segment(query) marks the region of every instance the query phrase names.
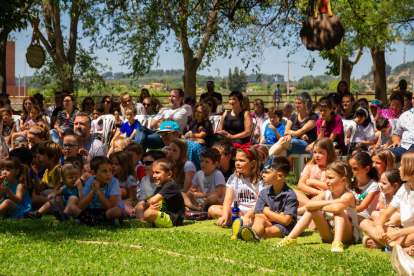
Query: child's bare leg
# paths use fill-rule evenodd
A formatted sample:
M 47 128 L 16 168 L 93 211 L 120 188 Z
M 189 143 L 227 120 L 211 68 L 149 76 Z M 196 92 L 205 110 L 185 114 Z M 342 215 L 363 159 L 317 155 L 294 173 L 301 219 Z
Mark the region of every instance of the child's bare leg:
M 64 213 L 69 214 L 69 210 L 70 206 L 75 205 L 75 206 L 79 203 L 79 199 L 75 196 L 71 196 L 70 198 L 69 196 L 68 202 L 65 208 L 64 209 Z
M 252 228 L 257 234 L 261 239 L 264 239 L 276 237 L 283 237 L 283 235 L 278 227 L 272 227 L 272 223 L 268 221 L 266 216 L 262 214 L 256 214 Z
M 320 210 L 311 210 L 313 211 L 308 211 L 312 213 L 313 222 L 314 222 L 318 232 L 323 240 L 324 241 L 330 243 L 333 241 L 332 236 L 331 228 L 325 217 Z
M 49 202 L 47 202 L 40 208 L 39 208 L 38 212 L 42 214 L 48 213 L 52 212 L 52 210 L 51 206 Z
M 335 227 L 334 241 L 339 241 L 345 243 L 351 243 L 353 240 L 353 227 L 347 215 L 343 212 L 334 215 L 334 220 L 335 224 L 334 229 Z
M 121 218 L 122 216 L 122 209 L 120 207 L 116 206 L 109 209 L 105 212 L 106 217 L 108 220 L 112 220 L 117 218 Z
M 209 212 L 210 216 L 216 219 L 220 218 L 222 216 L 223 212 L 223 206 L 219 205 L 215 205 L 211 206 L 208 210 L 208 214 Z M 231 220 L 231 216 L 229 214 L 229 216 Z
M 32 199 L 32 208 L 37 209 L 37 208 L 41 208 L 44 204 L 48 202 L 47 197 L 45 196 L 40 195 L 32 194 L 31 201 Z
M 222 199 L 214 195 L 207 197 L 205 201 L 202 205 L 205 206 L 218 205 L 222 205 L 223 203 Z
M 273 156 L 280 155 L 286 156 L 286 149 L 290 148 L 291 142 L 279 141 L 277 143 L 272 146 L 269 150 L 269 156 Z
M 376 245 L 377 248 L 384 248 L 386 244 L 386 240 L 380 240 L 376 239 L 375 232 L 375 222 L 371 220 L 367 219 L 364 219 L 360 224 L 361 229 L 369 236 Z M 370 247 L 372 248 L 373 243 L 368 241 L 368 247 Z M 384 226 L 384 232 L 386 232 L 386 230 L 388 227 L 389 226 Z
M 386 224 L 389 225 L 393 225 L 400 226 L 401 224 L 401 218 L 400 213 L 397 212 L 393 214 L 390 218 L 388 223 Z
M 145 200 L 140 200 L 142 201 L 139 201 L 135 208 L 135 214 L 136 218 L 142 221 L 144 221 L 144 214 L 145 210 L 147 210 L 149 206 L 150 206 L 148 202 L 143 201 Z
M 144 212 L 144 217 L 145 221 L 149 222 L 153 222 L 157 219 L 158 215 L 158 213 L 159 211 L 149 208 Z
M 78 206 L 79 205 L 70 205 L 68 209 L 68 210 L 67 214 L 73 217 L 73 218 L 77 218 L 82 211 Z
M 376 221 L 380 214 L 380 212 L 378 211 L 373 211 L 371 214 L 371 219 L 374 221 Z
M 125 212 L 128 217 L 130 217 L 130 215 L 131 213 L 134 208 L 131 202 L 127 200 L 123 200 L 125 207 Z
M 196 202 L 194 198 L 190 198 L 186 193 L 183 192 L 181 193 L 184 199 L 185 206 L 192 209 L 193 210 L 199 210 L 200 208 L 199 204 Z
M 295 239 L 308 227 L 312 220 L 312 213 L 308 212 L 305 212 L 301 219 L 297 222 L 296 226 L 293 228 L 291 232 L 288 236 L 290 238 Z
M 16 203 L 14 202 L 10 199 L 5 199 L 0 205 L 0 214 L 2 214 L 6 212 L 6 211 L 10 214 L 12 214 L 14 211 L 16 207 Z

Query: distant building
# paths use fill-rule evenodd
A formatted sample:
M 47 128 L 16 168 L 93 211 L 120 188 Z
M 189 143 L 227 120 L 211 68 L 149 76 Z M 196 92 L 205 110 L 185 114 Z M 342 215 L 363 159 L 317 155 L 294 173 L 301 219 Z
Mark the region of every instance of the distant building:
M 9 41 L 6 46 L 6 73 L 7 71 L 6 80 L 6 92 L 11 96 L 19 96 L 19 86 L 16 86 L 15 77 L 15 42 Z M 16 105 L 19 110 L 22 107 L 17 104 L 22 102 L 22 100 L 13 98 L 10 98 L 12 105 L 12 107 L 16 109 Z M 20 96 L 24 96 L 28 95 L 28 88 L 26 87 L 20 86 Z M 24 85 L 24 76 L 21 76 L 21 85 Z
M 142 87 L 147 89 L 152 88 L 157 89 L 155 90 L 160 90 L 162 88 L 163 84 L 164 83 L 152 83 L 148 85 L 143 85 Z
M 284 79 L 284 75 L 279 74 L 275 74 L 274 77 L 274 79 L 276 83 L 279 82 L 285 82 Z
M 247 92 L 252 92 L 255 90 L 251 87 L 246 87 L 246 92 L 249 93 Z

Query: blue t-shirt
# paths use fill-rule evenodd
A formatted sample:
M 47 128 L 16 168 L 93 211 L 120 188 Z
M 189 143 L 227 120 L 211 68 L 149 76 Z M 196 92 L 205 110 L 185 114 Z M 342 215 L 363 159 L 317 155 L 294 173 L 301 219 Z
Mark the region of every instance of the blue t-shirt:
M 120 207 L 123 211 L 125 211 L 125 207 L 122 200 L 122 194 L 118 180 L 116 178 L 112 176 L 112 177 L 109 183 L 102 188 L 101 190 L 105 196 L 109 199 L 110 196 L 114 195 L 118 195 L 118 199 L 116 205 L 116 206 Z M 95 192 L 91 202 L 89 206 L 89 208 L 94 209 L 105 209 L 97 194 Z M 83 195 L 88 195 L 91 190 L 91 183 L 97 179 L 95 177 L 91 177 L 87 182 L 83 191 Z
M 275 144 L 278 140 L 274 131 L 268 128 L 271 123 L 269 123 L 268 125 L 267 123 L 265 130 L 264 135 L 266 138 L 266 140 L 264 144 Z M 283 124 L 279 123 L 279 124 L 276 128 L 280 135 L 283 136 L 284 136 L 285 127 Z
M 62 189 L 62 194 L 65 205 L 66 206 L 70 196 L 76 196 L 79 200 L 78 188 L 76 187 L 70 190 L 68 190 L 66 184 Z
M 128 121 L 127 121 L 121 126 L 120 131 L 121 133 L 125 133 L 126 135 L 125 137 L 129 138 L 134 130 L 139 126 L 140 126 L 140 122 L 139 124 L 138 120 L 135 120 L 132 126 L 130 126 Z

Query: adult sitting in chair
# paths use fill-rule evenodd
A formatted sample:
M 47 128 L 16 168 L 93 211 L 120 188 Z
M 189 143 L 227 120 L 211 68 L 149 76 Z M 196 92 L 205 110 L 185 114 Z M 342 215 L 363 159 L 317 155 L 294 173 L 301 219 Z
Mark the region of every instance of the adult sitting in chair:
M 189 125 L 189 131 L 181 137 L 184 139 L 200 143 L 200 144 L 210 146 L 210 139 L 213 133 L 213 127 L 211 121 L 209 120 L 210 114 L 210 110 L 208 105 L 204 103 L 199 103 L 195 105 L 193 112 L 193 118 Z
M 132 98 L 127 92 L 123 92 L 120 97 L 121 107 L 121 112 L 123 117 L 125 117 L 125 107 L 133 104 Z M 147 115 L 147 113 L 145 107 L 140 103 L 136 103 L 135 105 L 137 112 L 136 114 L 139 115 Z
M 184 97 L 184 93 L 182 89 L 174 89 L 170 91 L 169 100 L 170 106 L 163 108 L 152 120 L 150 124 L 150 128 L 142 126 L 138 127 L 135 135 L 134 142 L 141 144 L 145 152 L 147 148 L 155 149 L 159 148 L 163 148 L 165 145 L 162 139 L 155 132 L 160 126 L 158 121 L 161 119 L 171 119 L 178 124 L 179 128 L 179 132 L 183 130 L 187 122 L 187 112 L 182 106 L 183 101 Z
M 313 143 L 317 137 L 316 121 L 318 120 L 318 116 L 312 110 L 312 100 L 308 93 L 302 92 L 295 96 L 295 102 L 297 113 L 290 116 L 284 132 L 284 136 L 274 145 L 273 145 L 269 151 L 269 155 L 280 155 L 287 156 L 290 154 L 305 154 L 309 153 L 311 149 L 306 150 L 309 144 Z
M 414 151 L 414 124 L 413 126 L 414 118 L 414 107 L 409 110 L 404 112 L 399 118 L 397 122 L 396 126 L 393 130 L 392 134 L 392 140 L 393 144 L 389 148 L 396 158 L 396 162 L 400 162 L 403 154 L 408 151 Z
M 79 111 L 76 105 L 76 101 L 72 95 L 68 95 L 63 98 L 63 110 L 58 113 L 57 118 L 55 122 L 54 128 L 50 132 L 51 140 L 56 143 L 61 143 L 63 140 L 63 135 L 67 132 L 73 130 L 75 117 Z
M 165 146 L 168 148 L 172 140 L 180 137 L 180 131 L 179 127 L 176 122 L 170 121 L 165 121 L 161 124 L 160 129 L 156 133 L 160 138 Z M 201 152 L 205 149 L 199 143 L 187 140 L 184 141 L 187 143 L 188 149 L 187 156 L 188 154 L 188 160 L 192 161 L 196 167 L 197 171 L 201 170 L 200 161 L 201 163 Z
M 223 112 L 219 127 L 216 134 L 213 135 L 211 142 L 212 145 L 219 141 L 226 139 L 226 140 L 230 140 L 234 143 L 237 143 L 243 145 L 250 142 L 250 137 L 252 130 L 252 126 L 253 124 L 251 115 L 249 111 L 243 109 L 243 94 L 239 91 L 232 91 L 229 96 L 229 103 L 233 110 Z

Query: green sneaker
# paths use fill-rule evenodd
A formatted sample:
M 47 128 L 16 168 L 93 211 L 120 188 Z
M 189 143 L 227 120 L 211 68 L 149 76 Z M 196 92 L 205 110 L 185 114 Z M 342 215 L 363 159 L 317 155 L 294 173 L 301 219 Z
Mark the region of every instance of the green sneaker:
M 146 222 L 147 221 L 142 221 L 138 219 L 130 219 L 129 221 L 131 229 L 132 228 L 152 228 L 152 223 Z
M 231 241 L 242 238 L 241 237 L 241 228 L 243 225 L 243 220 L 241 218 L 235 219 L 232 225 L 232 236 L 230 238 Z
M 295 239 L 289 238 L 287 235 L 283 240 L 276 245 L 274 246 L 279 247 L 292 246 L 297 245 L 297 240 Z
M 255 231 L 249 227 L 245 226 L 244 225 L 241 229 L 241 239 L 245 241 L 261 242 L 260 241 L 260 239 Z

